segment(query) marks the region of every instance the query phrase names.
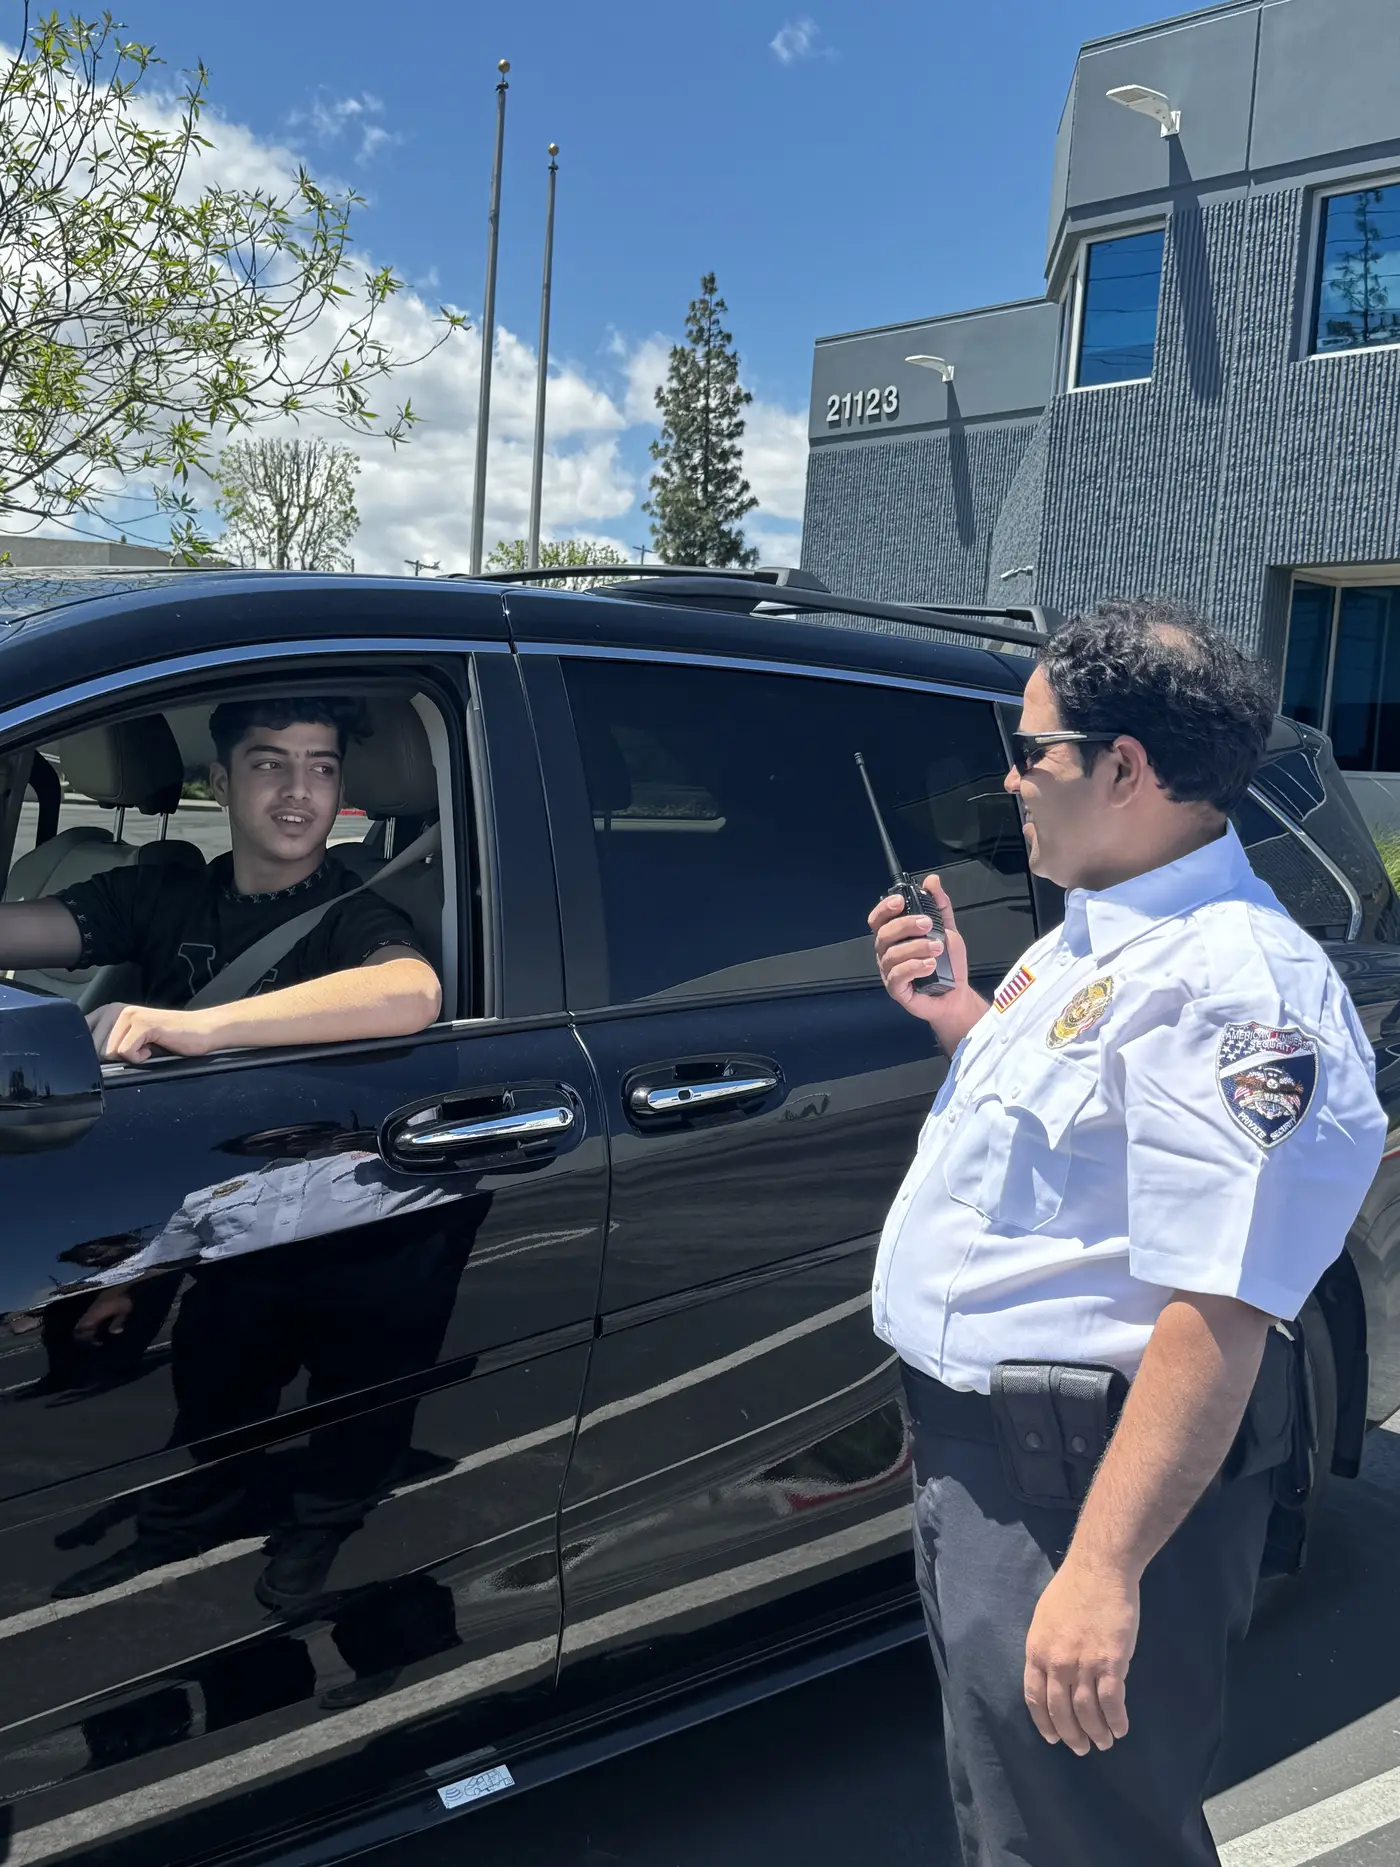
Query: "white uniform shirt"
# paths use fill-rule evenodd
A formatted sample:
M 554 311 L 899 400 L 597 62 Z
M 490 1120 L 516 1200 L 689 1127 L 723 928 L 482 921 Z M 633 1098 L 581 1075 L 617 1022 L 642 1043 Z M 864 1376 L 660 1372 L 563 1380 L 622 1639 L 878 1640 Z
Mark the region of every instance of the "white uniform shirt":
M 125 1261 L 88 1279 L 94 1285 L 122 1284 L 145 1272 L 177 1265 L 221 1260 L 328 1235 L 459 1201 L 465 1196 L 460 1187 L 392 1173 L 377 1154 L 355 1150 L 307 1159 L 275 1159 L 233 1179 L 192 1191 L 172 1217 Z
M 1111 889 L 1068 893 L 1064 925 L 1031 947 L 957 1051 L 883 1231 L 872 1292 L 875 1329 L 911 1365 L 954 1388 L 988 1391 L 992 1366 L 1005 1358 L 1109 1363 L 1134 1376 L 1155 1320 L 1174 1289 L 1236 1297 L 1281 1319 L 1295 1316 L 1325 1269 L 1339 1254 L 1380 1161 L 1387 1125 L 1374 1091 L 1374 1057 L 1349 996 L 1324 952 L 1285 913 L 1230 831 L 1203 849 Z

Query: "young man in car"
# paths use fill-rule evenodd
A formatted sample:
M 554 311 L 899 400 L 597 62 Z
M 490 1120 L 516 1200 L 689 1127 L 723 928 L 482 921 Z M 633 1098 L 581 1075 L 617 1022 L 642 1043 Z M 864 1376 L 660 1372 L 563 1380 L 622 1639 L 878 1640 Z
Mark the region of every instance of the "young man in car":
M 87 1017 L 100 1055 L 111 1060 L 145 1061 L 157 1050 L 193 1057 L 221 1049 L 330 1042 L 413 1034 L 433 1022 L 440 1008 L 441 988 L 406 916 L 360 883 L 326 851 L 341 804 L 343 759 L 359 715 L 355 704 L 330 697 L 233 702 L 216 707 L 209 724 L 217 755 L 210 769 L 211 789 L 229 816 L 231 851 L 202 870 L 162 866 L 117 867 L 37 901 L 0 905 L 0 969 L 75 968 L 133 962 L 141 973 L 141 1002 L 102 1005 Z M 273 929 L 325 903 L 337 904 L 245 996 L 230 1003 L 184 1009 L 203 986 Z

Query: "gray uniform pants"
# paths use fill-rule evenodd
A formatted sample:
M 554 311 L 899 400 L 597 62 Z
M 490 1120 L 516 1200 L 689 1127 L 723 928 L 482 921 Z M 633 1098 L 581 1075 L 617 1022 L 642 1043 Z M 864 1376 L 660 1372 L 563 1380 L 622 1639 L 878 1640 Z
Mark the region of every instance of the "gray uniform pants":
M 1219 1867 L 1203 1812 L 1203 1798 L 1221 1735 L 1226 1649 L 1247 1627 L 1271 1501 L 1269 1472 L 1211 1488 L 1143 1575 L 1139 1639 L 1127 1680 L 1128 1735 L 1107 1750 L 1079 1758 L 1063 1744 L 1051 1746 L 1037 1732 L 1023 1699 L 1024 1647 L 1035 1604 L 1068 1547 L 1076 1512 L 1021 1504 L 1005 1482 L 996 1445 L 948 1435 L 927 1423 L 931 1406 L 919 1407 L 923 1375 L 906 1375 L 915 1451 L 915 1550 L 918 1581 L 943 1696 L 947 1762 L 965 1867 Z

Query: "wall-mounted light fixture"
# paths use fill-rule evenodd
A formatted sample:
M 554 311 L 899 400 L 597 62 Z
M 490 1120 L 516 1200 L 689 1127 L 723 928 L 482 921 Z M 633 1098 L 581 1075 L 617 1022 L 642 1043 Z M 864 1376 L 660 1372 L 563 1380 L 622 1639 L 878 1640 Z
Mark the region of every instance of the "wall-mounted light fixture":
M 920 354 L 908 356 L 904 359 L 906 363 L 930 369 L 938 373 L 945 384 L 951 384 L 954 376 L 954 366 L 941 357 Z
M 1161 137 L 1176 136 L 1180 132 L 1181 112 L 1173 108 L 1166 94 L 1151 88 L 1129 83 L 1106 91 L 1108 99 L 1138 113 L 1146 115 L 1159 123 Z

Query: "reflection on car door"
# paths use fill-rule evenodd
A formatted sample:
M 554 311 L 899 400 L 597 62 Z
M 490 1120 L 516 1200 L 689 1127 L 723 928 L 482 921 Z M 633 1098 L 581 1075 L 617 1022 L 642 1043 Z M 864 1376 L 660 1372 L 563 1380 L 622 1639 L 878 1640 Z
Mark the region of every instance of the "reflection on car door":
M 379 1775 L 394 1775 L 393 1730 L 434 1720 L 436 1755 L 455 1755 L 539 1716 L 553 1685 L 560 1620 L 555 1517 L 592 1331 L 606 1197 L 606 1146 L 591 1070 L 562 1013 L 559 958 L 542 944 L 557 920 L 542 802 L 527 761 L 512 783 L 509 837 L 490 853 L 507 944 L 514 912 L 529 911 L 535 972 L 508 989 L 498 1018 L 438 1026 L 414 1039 L 111 1071 L 102 1119 L 68 1150 L 0 1160 L 6 1228 L 0 1271 L 4 1441 L 0 1459 L 0 1660 L 4 1681 L 0 1781 L 26 1862 L 178 1813 L 207 1846 L 232 1840 L 217 1797 L 240 1790 L 239 1819 L 274 1826 L 285 1813 L 277 1783 L 294 1764 L 322 1770 L 295 1807 L 356 1794 L 358 1751 L 380 1742 Z M 524 734 L 523 705 L 506 666 L 518 712 L 486 728 Z
M 854 1571 L 886 1562 L 891 1589 L 908 1587 L 908 1456 L 892 1356 L 870 1329 L 869 1288 L 877 1235 L 945 1066 L 926 1029 L 888 1001 L 874 973 L 866 915 L 888 877 L 854 754 L 863 753 L 902 863 L 941 871 L 988 989 L 1032 939 L 1030 900 L 1018 815 L 1002 788 L 1006 755 L 990 702 L 905 686 L 600 655 L 563 662 L 527 656 L 527 680 L 544 759 L 566 922 L 570 1001 L 598 1075 L 613 1146 L 613 1186 L 600 1327 L 564 1503 L 564 1682 L 580 1690 L 675 1666 L 721 1616 L 727 1633 L 841 1604 Z M 581 766 L 592 820 L 575 814 Z

